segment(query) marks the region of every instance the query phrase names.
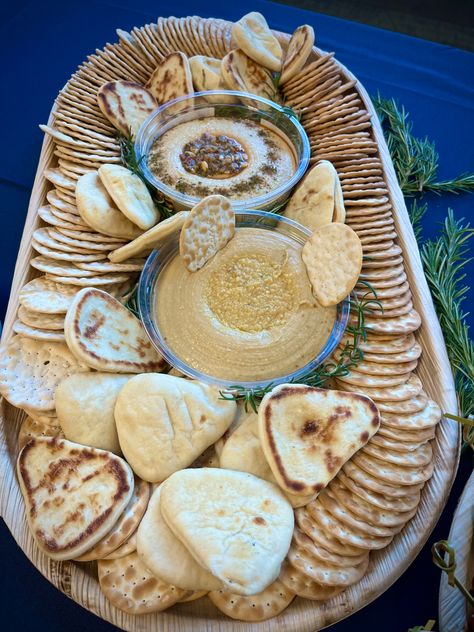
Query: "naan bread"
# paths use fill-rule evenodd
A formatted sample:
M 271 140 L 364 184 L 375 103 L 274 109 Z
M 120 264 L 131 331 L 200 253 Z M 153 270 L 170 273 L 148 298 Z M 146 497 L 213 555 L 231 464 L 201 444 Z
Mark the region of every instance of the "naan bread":
M 199 564 L 184 545 L 174 534 L 162 516 L 160 506 L 161 486 L 154 491 L 146 512 L 139 526 L 137 534 L 137 551 L 145 566 L 151 570 L 154 575 L 166 582 L 187 590 L 219 590 L 223 584 L 206 569 Z
M 124 460 L 109 452 L 83 446 L 63 439 L 45 437 L 32 439 L 21 451 L 17 464 L 17 473 L 26 506 L 26 514 L 33 537 L 41 551 L 56 560 L 72 559 L 81 555 L 91 548 L 109 532 L 124 510 L 132 495 L 134 487 L 133 472 Z
M 309 25 L 301 25 L 295 30 L 290 39 L 287 51 L 284 58 L 279 84 L 282 85 L 294 77 L 303 67 L 311 52 L 315 38 L 314 29 Z
M 264 397 L 259 408 L 259 432 L 263 450 L 274 475 L 282 489 L 294 494 L 307 494 L 321 491 L 353 454 L 363 447 L 378 429 L 380 424 L 379 413 L 373 401 L 362 394 L 314 388 L 304 385 L 283 384 L 276 387 Z
M 98 89 L 97 98 L 99 107 L 103 114 L 112 124 L 117 129 L 125 135 L 135 137 L 143 121 L 159 106 L 153 94 L 141 85 L 135 82 L 119 80 L 105 83 Z
M 149 482 L 161 482 L 177 470 L 187 467 L 208 447 L 223 435 L 231 423 L 236 411 L 236 402 L 221 399 L 219 389 L 206 384 L 164 374 L 145 374 L 133 377 L 119 393 L 115 409 L 115 416 L 121 448 L 127 460 L 138 475 Z
M 197 561 L 223 582 L 226 589 L 237 594 L 252 595 L 262 591 L 278 577 L 281 564 L 288 551 L 294 527 L 293 509 L 277 487 L 248 473 L 212 468 L 182 470 L 169 477 L 162 485 L 160 506 L 162 515 L 174 533 L 185 545 Z
M 71 441 L 121 454 L 114 416 L 114 409 L 118 393 L 131 376 L 115 374 L 94 372 L 73 375 L 61 381 L 55 393 L 55 403 L 58 419 L 66 438 Z
M 261 446 L 258 427 L 258 414 L 251 410 L 243 415 L 241 423 L 224 443 L 219 460 L 220 468 L 247 472 L 274 484 L 278 484 L 267 461 Z M 283 490 L 293 507 L 304 506 L 314 498 L 314 492 L 307 496 L 295 495 Z
M 257 12 L 250 12 L 235 23 L 232 29 L 232 38 L 237 44 L 249 57 L 270 70 L 277 72 L 281 70 L 282 60 L 283 54 L 281 46 L 277 39 L 270 30 L 264 16 Z
M 119 165 L 109 164 L 105 164 L 100 167 L 98 172 L 102 183 L 120 211 L 133 223 L 143 230 L 147 230 L 159 222 L 160 215 L 146 186 L 139 176 L 133 173 L 128 169 Z
M 90 367 L 100 371 L 116 373 L 139 373 L 163 370 L 165 364 L 152 345 L 147 336 L 140 321 L 116 299 L 106 292 L 95 288 L 85 288 L 77 293 L 67 312 L 65 320 L 65 334 L 67 344 L 72 353 Z
M 193 94 L 193 82 L 189 62 L 185 54 L 181 52 L 172 52 L 161 60 L 158 64 L 155 70 L 146 84 L 146 87 L 154 97 L 159 105 L 163 105 L 169 101 L 182 96 Z
M 275 89 L 271 74 L 267 69 L 260 65 L 247 55 L 240 49 L 230 51 L 222 60 L 221 65 L 221 73 L 225 83 L 229 89 L 251 93 L 271 100 L 275 100 Z

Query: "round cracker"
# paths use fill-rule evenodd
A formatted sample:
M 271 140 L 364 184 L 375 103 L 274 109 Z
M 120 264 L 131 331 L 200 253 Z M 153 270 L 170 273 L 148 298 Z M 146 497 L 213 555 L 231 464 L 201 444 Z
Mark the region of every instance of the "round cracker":
M 428 400 L 426 407 L 421 411 L 409 414 L 397 414 L 384 412 L 383 417 L 384 425 L 390 427 L 402 430 L 407 430 L 411 431 L 415 430 L 425 430 L 434 427 L 440 420 L 442 416 L 441 408 L 432 400 Z
M 345 375 L 338 378 L 339 381 L 344 384 L 348 384 L 360 387 L 360 390 L 365 390 L 366 387 L 373 388 L 383 388 L 402 385 L 406 383 L 410 377 L 410 373 L 397 374 L 393 375 L 374 375 L 367 373 L 357 372 L 354 368 Z
M 92 287 L 122 283 L 129 280 L 130 276 L 127 274 L 121 274 L 107 273 L 100 276 L 84 277 L 72 277 L 48 274 L 48 278 L 56 282 L 68 285 L 83 287 Z
M 86 254 L 75 252 L 67 252 L 52 248 L 40 243 L 33 237 L 31 244 L 34 249 L 41 254 L 47 257 L 61 261 L 68 261 L 72 262 L 85 261 L 98 261 L 106 258 L 105 254 L 98 253 L 90 254 Z
M 75 373 L 89 371 L 89 367 L 77 360 L 72 354 L 64 343 L 59 342 L 41 341 L 17 335 L 11 339 L 0 355 L 0 392 L 11 404 L 20 408 L 26 406 L 30 410 L 43 411 L 54 410 L 54 392 L 59 382 L 64 378 Z
M 48 329 L 43 329 L 29 326 L 18 319 L 14 321 L 12 328 L 15 333 L 28 338 L 35 340 L 43 341 L 64 342 L 65 338 L 63 331 L 55 331 Z
M 346 556 L 359 558 L 366 554 L 366 548 L 362 548 L 339 540 L 333 534 L 321 529 L 317 526 L 309 513 L 303 509 L 298 509 L 295 513 L 296 522 L 302 532 L 310 538 L 315 544 L 323 547 L 333 554 L 341 556 Z
M 384 495 L 388 498 L 404 498 L 407 496 L 412 496 L 419 493 L 425 483 L 421 483 L 410 485 L 405 485 L 401 486 L 395 483 L 390 484 L 383 481 L 379 478 L 370 474 L 351 460 L 343 466 L 343 473 L 350 479 L 362 487 L 380 495 Z
M 316 601 L 325 601 L 335 596 L 344 590 L 344 587 L 338 586 L 322 586 L 297 569 L 292 566 L 286 559 L 282 566 L 279 578 L 282 583 L 290 590 L 299 596 L 308 599 Z
M 430 442 L 427 442 L 420 445 L 415 450 L 403 452 L 397 451 L 393 451 L 389 448 L 373 444 L 365 446 L 362 452 L 383 461 L 403 467 L 415 467 L 428 465 L 431 462 L 433 454 Z
M 341 555 L 331 552 L 315 542 L 296 526 L 293 535 L 293 540 L 298 547 L 305 549 L 315 558 L 326 564 L 329 564 L 338 567 L 345 568 L 355 566 L 363 562 L 367 554 L 364 550 L 360 555 L 354 556 Z
M 420 392 L 406 400 L 398 401 L 377 401 L 377 407 L 381 413 L 391 413 L 395 414 L 400 413 L 404 414 L 415 413 L 423 410 L 427 406 L 428 398 L 424 392 Z
M 30 260 L 30 265 L 36 269 L 48 274 L 69 277 L 75 277 L 94 276 L 94 272 L 84 273 L 84 271 L 78 268 L 72 263 L 64 262 L 56 260 L 40 255 Z
M 338 481 L 346 488 L 351 491 L 364 501 L 371 504 L 376 508 L 401 513 L 407 513 L 417 508 L 421 497 L 420 489 L 411 494 L 405 494 L 399 497 L 388 496 L 387 494 L 377 492 L 357 482 L 345 474 L 344 470 L 338 473 Z M 366 480 L 365 473 L 360 470 L 359 480 Z
M 396 386 L 376 388 L 374 387 L 364 387 L 364 394 L 371 398 L 376 402 L 397 402 L 411 399 L 417 395 L 422 391 L 422 384 L 418 377 L 412 374 L 407 382 Z M 342 390 L 347 390 L 353 392 L 359 392 L 361 387 L 344 382 L 340 382 L 339 377 L 336 381 L 342 388 Z
M 77 266 L 80 270 L 87 271 L 97 274 L 113 272 L 141 272 L 146 261 L 138 259 L 130 259 L 122 263 L 114 263 L 106 261 L 102 262 L 82 263 L 78 263 Z
M 423 466 L 403 467 L 388 462 L 367 454 L 360 451 L 353 459 L 354 464 L 385 483 L 389 483 L 404 486 L 411 486 L 424 483 L 431 478 L 433 471 L 433 462 L 431 461 L 427 464 Z
M 58 242 L 69 246 L 76 249 L 80 252 L 84 251 L 87 252 L 107 252 L 118 247 L 124 243 L 121 239 L 114 242 L 103 242 L 79 239 L 75 236 L 70 236 L 66 235 L 60 231 L 49 227 L 48 232 L 51 238 Z
M 52 237 L 51 232 L 54 232 L 55 228 L 38 228 L 33 233 L 33 241 L 38 244 L 62 252 L 76 254 L 74 253 L 85 254 L 94 254 L 94 249 L 77 247 L 64 244 Z
M 137 547 L 136 544 L 136 530 L 124 543 L 111 553 L 102 559 L 109 560 L 118 559 L 126 556 L 135 551 Z
M 323 306 L 327 306 L 337 304 L 351 292 L 359 277 L 362 264 L 362 247 L 356 233 L 347 225 L 339 223 L 331 223 L 318 228 L 304 245 L 302 252 L 302 258 L 306 266 L 316 299 Z
M 52 281 L 43 276 L 31 280 L 19 291 L 19 302 L 26 308 L 32 311 L 48 314 L 65 314 L 78 290 L 72 287 Z
M 98 573 L 99 583 L 102 591 L 112 605 L 129 614 L 143 614 L 162 611 L 174 604 L 184 595 L 185 591 L 165 583 L 151 574 L 140 559 L 138 553 L 134 552 L 126 556 L 115 560 L 98 560 Z
M 221 612 L 234 619 L 251 622 L 263 621 L 276 616 L 285 610 L 295 597 L 295 593 L 287 588 L 282 582 L 277 579 L 273 582 L 264 590 L 258 594 L 250 596 L 244 596 L 232 593 L 226 592 L 222 590 L 209 592 L 208 596 L 211 601 Z
M 80 230 L 82 229 L 71 228 L 58 228 L 57 232 L 63 235 L 76 239 L 83 240 L 87 242 L 96 242 L 106 244 L 111 244 L 111 249 L 118 247 L 118 245 L 125 242 L 122 240 L 117 240 L 117 238 L 112 237 L 95 232 L 90 231 L 88 232 Z
M 28 309 L 22 305 L 20 305 L 18 311 L 18 317 L 20 321 L 29 326 L 49 330 L 64 330 L 64 316 L 61 314 L 46 314 Z
M 91 231 L 94 230 L 84 224 L 80 223 L 74 222 L 69 221 L 63 217 L 58 216 L 52 212 L 52 208 L 48 205 L 38 208 L 38 214 L 43 221 L 55 227 L 60 228 L 70 229 L 74 231 L 77 229 L 84 231 Z

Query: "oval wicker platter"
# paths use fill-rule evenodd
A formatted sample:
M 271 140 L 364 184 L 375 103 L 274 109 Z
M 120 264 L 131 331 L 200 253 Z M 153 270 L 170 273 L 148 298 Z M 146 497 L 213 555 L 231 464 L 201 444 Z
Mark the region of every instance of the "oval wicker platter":
M 446 419 L 439 424 L 433 447 L 435 468 L 433 476 L 425 486 L 417 514 L 387 548 L 371 554 L 369 570 L 362 580 L 338 596 L 321 604 L 298 598 L 278 618 L 254 625 L 226 618 L 206 599 L 178 605 L 162 613 L 136 616 L 127 615 L 112 606 L 99 590 L 94 563 L 85 564 L 53 561 L 39 552 L 28 531 L 23 501 L 15 474 L 16 442 L 19 425 L 25 414 L 2 401 L 0 417 L 0 506 L 1 514 L 14 537 L 25 553 L 42 574 L 66 595 L 104 619 L 125 630 L 182 632 L 201 631 L 266 632 L 278 628 L 286 631 L 311 632 L 345 618 L 378 597 L 405 571 L 424 544 L 436 523 L 448 496 L 458 463 L 460 439 L 456 423 Z M 444 411 L 456 412 L 456 399 L 453 381 L 442 335 L 423 272 L 417 245 L 381 128 L 369 97 L 361 84 L 344 66 L 334 60 L 334 72 L 337 76 L 337 89 L 330 95 L 341 100 L 356 97 L 359 105 L 354 117 L 354 131 L 362 125 L 373 141 L 370 155 L 381 161 L 398 237 L 397 241 L 403 250 L 405 268 L 413 296 L 414 306 L 421 316 L 422 325 L 416 336 L 424 351 L 417 372 L 429 396 L 437 401 Z M 230 48 L 230 23 L 220 20 L 213 21 L 196 18 L 193 22 L 195 28 L 188 38 L 165 39 L 162 27 L 166 20 L 133 30 L 134 46 L 125 38 L 92 56 L 83 66 L 89 76 L 100 76 L 102 81 L 119 78 L 144 81 L 162 55 L 175 50 L 178 42 L 187 54 L 211 54 L 222 57 Z M 32 256 L 31 234 L 41 224 L 36 211 L 44 202 L 46 193 L 50 186 L 42 175 L 45 168 L 55 164 L 54 144 L 50 137 L 45 136 L 17 262 L 3 334 L 4 342 L 11 334 L 18 303 L 18 293 L 23 284 L 37 275 L 28 265 Z M 325 87 L 316 82 L 306 104 L 311 105 L 324 94 Z M 331 156 L 331 148 L 320 148 L 315 144 L 312 161 Z M 315 47 L 309 60 L 315 60 L 327 54 Z M 49 126 L 54 124 L 57 103 L 50 114 Z M 133 57 L 143 61 L 128 68 L 128 61 Z M 287 35 L 277 34 L 284 45 L 289 40 Z M 106 61 L 107 54 L 116 61 L 112 65 Z

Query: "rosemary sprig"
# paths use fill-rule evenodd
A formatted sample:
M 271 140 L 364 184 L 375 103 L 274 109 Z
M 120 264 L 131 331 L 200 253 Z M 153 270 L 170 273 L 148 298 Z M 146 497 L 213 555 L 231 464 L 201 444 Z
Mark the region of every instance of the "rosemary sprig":
M 446 572 L 448 577 L 448 584 L 451 586 L 456 586 L 464 596 L 468 603 L 474 606 L 474 598 L 466 587 L 456 578 L 455 574 L 456 566 L 455 551 L 448 541 L 442 540 L 433 544 L 431 551 L 432 555 L 433 563 L 444 572 Z M 448 554 L 448 561 L 445 560 L 445 554 Z
M 422 226 L 421 222 L 426 212 L 428 207 L 427 203 L 420 205 L 416 197 L 412 202 L 411 206 L 407 207 L 408 212 L 411 223 L 413 227 L 414 233 L 417 241 L 420 242 L 422 230 Z
M 384 99 L 379 93 L 373 100 L 374 104 L 382 125 L 387 143 L 403 193 L 408 196 L 429 191 L 437 193 L 457 193 L 474 191 L 474 173 L 465 173 L 446 181 L 437 181 L 438 165 L 439 156 L 435 148 L 435 144 L 426 138 L 422 139 L 415 137 L 412 133 L 412 124 L 408 119 L 408 115 L 403 106 L 399 106 L 394 99 Z
M 134 288 L 129 294 L 124 306 L 138 318 L 140 318 L 138 307 L 137 297 L 138 289 L 138 282 Z
M 436 241 L 426 241 L 421 250 L 421 256 L 426 276 L 432 295 L 445 340 L 449 358 L 454 374 L 461 416 L 467 418 L 474 413 L 474 344 L 469 335 L 469 327 L 466 321 L 467 313 L 463 311 L 462 305 L 470 288 L 463 283 L 466 276 L 463 267 L 471 260 L 468 256 L 468 242 L 474 234 L 474 230 L 470 225 L 454 219 L 453 212 L 450 208 L 442 230 Z
M 376 305 L 383 310 L 374 288 L 367 282 L 358 281 L 367 287 L 367 292 L 359 300 L 356 296 L 352 300 L 353 324 L 346 326 L 346 332 L 352 337 L 344 343 L 337 359 L 334 358 L 297 378 L 292 379 L 287 383 L 304 384 L 314 387 L 323 387 L 330 379 L 347 375 L 351 368 L 355 367 L 363 360 L 363 352 L 359 345 L 361 340 L 366 340 L 365 316 L 367 312 L 371 312 L 372 306 Z M 220 397 L 224 400 L 243 401 L 246 411 L 250 409 L 257 413 L 260 400 L 275 387 L 276 383 L 271 383 L 264 387 L 253 389 L 248 389 L 240 385 L 233 385 L 227 390 L 220 392 Z

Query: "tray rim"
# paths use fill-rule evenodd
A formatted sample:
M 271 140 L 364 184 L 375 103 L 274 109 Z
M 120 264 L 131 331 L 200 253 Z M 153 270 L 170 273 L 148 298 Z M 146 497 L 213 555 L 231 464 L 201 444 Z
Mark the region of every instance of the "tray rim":
M 457 404 L 453 378 L 440 327 L 423 271 L 417 244 L 380 124 L 369 96 L 360 82 L 345 66 L 335 59 L 345 78 L 356 82 L 354 86 L 371 116 L 373 133 L 377 142 L 391 201 L 398 239 L 403 251 L 405 268 L 412 288 L 418 291 L 413 295 L 415 307 L 422 317 L 423 324 L 419 340 L 436 339 L 435 355 L 441 375 L 437 381 L 443 384 L 443 410 L 457 411 Z M 82 584 L 89 579 L 88 570 L 69 562 L 61 563 L 41 559 L 29 533 L 18 533 L 16 522 L 25 528 L 24 514 L 21 499 L 13 505 L 8 502 L 11 489 L 6 483 L 18 488 L 13 468 L 9 458 L 3 413 L 0 420 L 0 512 L 17 543 L 40 572 L 66 595 L 98 616 L 126 630 L 146 630 L 157 629 L 137 621 L 145 618 L 125 614 L 109 605 L 100 607 L 101 595 L 96 600 L 89 593 L 81 594 Z M 416 544 L 410 550 L 410 555 L 399 561 L 396 572 L 391 568 L 382 585 L 375 589 L 365 585 L 364 579 L 356 585 L 365 596 L 356 603 L 346 603 L 337 598 L 324 603 L 316 619 L 308 620 L 303 610 L 294 614 L 305 626 L 297 628 L 299 632 L 319 629 L 343 619 L 375 599 L 400 577 L 424 545 L 435 525 L 438 517 L 447 500 L 457 469 L 460 453 L 460 430 L 455 422 L 444 419 L 437 431 L 437 442 L 445 442 L 451 449 L 447 455 L 437 454 L 435 474 L 424 489 L 425 497 L 438 478 L 442 478 L 441 494 L 435 494 L 436 506 L 427 527 L 424 520 L 422 535 L 415 538 Z M 36 276 L 27 265 L 31 256 L 31 234 L 38 220 L 36 212 L 44 197 L 48 184 L 41 172 L 52 159 L 54 145 L 49 136 L 45 136 L 40 155 L 14 274 L 1 342 L 9 338 L 18 303 L 18 291 L 28 277 Z M 210 619 L 206 617 L 197 620 L 207 622 L 209 630 L 270 630 L 276 621 L 285 623 L 294 618 L 289 615 L 294 606 L 278 617 L 258 624 L 249 624 L 222 617 Z M 175 627 L 175 621 L 193 621 L 193 604 L 183 604 L 178 614 L 168 616 L 166 611 L 157 616 L 163 616 L 163 629 L 189 630 L 193 627 Z M 423 496 L 420 508 L 415 517 L 381 554 L 371 554 L 372 559 L 384 558 L 401 544 L 402 537 L 411 532 L 423 509 Z M 429 372 L 422 369 L 428 360 L 423 353 L 421 367 L 429 391 L 437 393 Z M 54 123 L 55 103 L 49 116 L 48 126 Z M 288 41 L 289 34 L 276 33 L 282 41 Z M 312 52 L 319 56 L 325 52 L 315 46 Z M 3 401 L 2 412 L 11 407 Z M 28 541 L 22 546 L 22 537 Z M 345 592 L 352 594 L 352 588 Z M 312 604 L 304 599 L 305 604 Z M 18 418 L 23 414 L 19 411 Z

